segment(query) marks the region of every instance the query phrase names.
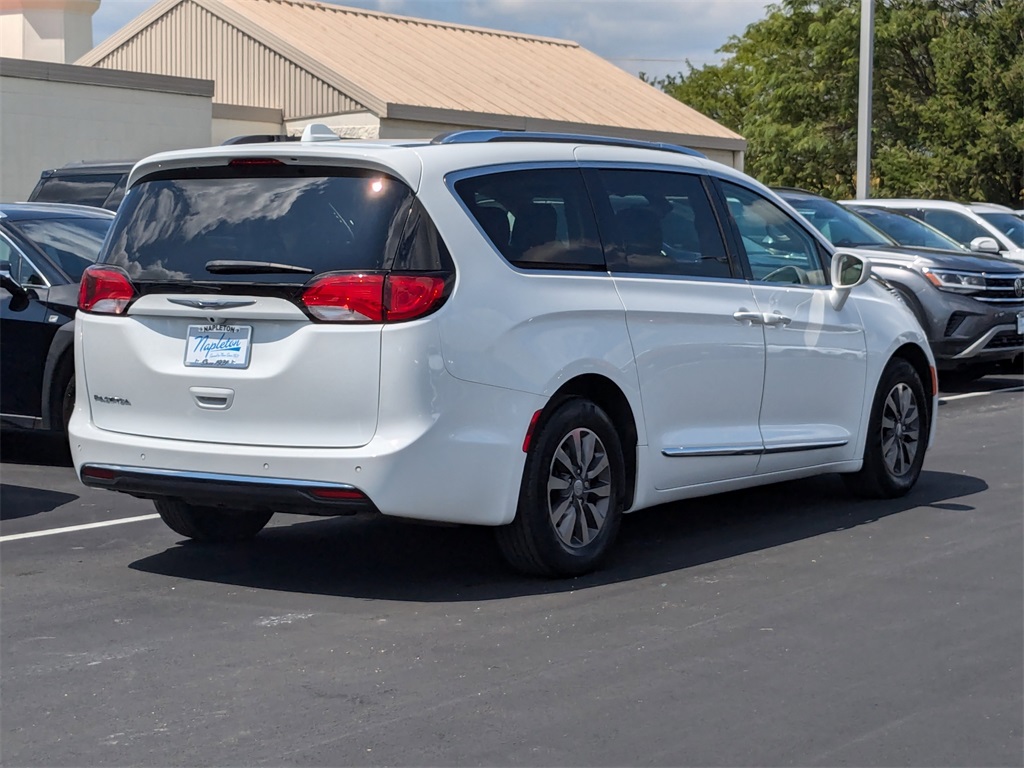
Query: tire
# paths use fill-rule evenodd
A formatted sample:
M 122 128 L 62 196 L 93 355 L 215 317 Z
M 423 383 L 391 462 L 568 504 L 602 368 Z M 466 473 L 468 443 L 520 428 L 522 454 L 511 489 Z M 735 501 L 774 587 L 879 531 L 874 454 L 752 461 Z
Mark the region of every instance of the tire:
M 215 507 L 206 507 L 190 504 L 178 499 L 161 499 L 153 501 L 155 508 L 166 525 L 180 535 L 202 542 L 226 542 L 248 540 L 257 535 L 271 519 L 273 512 L 227 510 Z
M 67 435 L 69 422 L 73 412 L 75 401 L 75 381 L 73 361 L 68 355 L 56 367 L 49 394 L 50 400 L 49 408 L 50 422 L 49 428 L 54 431 L 63 430 L 63 434 Z
M 895 358 L 888 365 L 883 373 L 872 404 L 862 470 L 856 473 L 842 475 L 850 490 L 859 495 L 871 498 L 896 498 L 908 493 L 919 477 L 925 456 L 930 425 L 929 421 L 928 400 L 921 380 L 915 369 L 905 359 Z
M 495 530 L 500 552 L 512 567 L 525 574 L 555 577 L 578 576 L 596 569 L 612 547 L 621 520 L 625 483 L 624 459 L 619 435 L 606 413 L 590 401 L 574 398 L 564 402 L 539 424 L 533 436 L 526 461 L 516 516 L 511 523 Z

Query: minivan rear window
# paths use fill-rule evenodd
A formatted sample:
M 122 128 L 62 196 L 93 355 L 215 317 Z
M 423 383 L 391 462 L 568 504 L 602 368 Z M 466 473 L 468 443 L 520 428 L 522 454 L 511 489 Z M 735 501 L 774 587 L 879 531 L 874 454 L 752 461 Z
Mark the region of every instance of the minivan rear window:
M 399 243 L 413 198 L 411 190 L 399 179 L 367 170 L 255 164 L 242 166 L 159 172 L 134 185 L 123 201 L 102 261 L 124 268 L 135 282 L 305 283 L 312 275 L 332 271 L 378 270 L 387 268 Z M 292 273 L 267 274 L 210 272 L 206 266 L 215 261 L 269 262 L 298 268 Z

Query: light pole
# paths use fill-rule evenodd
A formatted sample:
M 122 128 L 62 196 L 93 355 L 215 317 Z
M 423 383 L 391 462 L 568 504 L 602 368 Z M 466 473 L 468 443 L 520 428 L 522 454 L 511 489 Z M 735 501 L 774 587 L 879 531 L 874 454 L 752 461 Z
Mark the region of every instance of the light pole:
M 856 195 L 858 199 L 867 199 L 870 195 L 870 160 L 872 109 L 873 49 L 874 0 L 861 0 L 860 56 L 858 106 L 857 149 L 857 168 Z

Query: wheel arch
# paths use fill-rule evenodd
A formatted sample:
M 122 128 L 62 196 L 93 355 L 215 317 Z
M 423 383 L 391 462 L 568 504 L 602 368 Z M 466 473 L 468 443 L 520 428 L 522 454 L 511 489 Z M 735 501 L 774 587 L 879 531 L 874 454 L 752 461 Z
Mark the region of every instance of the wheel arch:
M 622 389 L 610 379 L 601 374 L 581 374 L 564 383 L 550 398 L 541 413 L 538 426 L 565 401 L 574 398 L 580 398 L 590 400 L 607 414 L 615 427 L 621 441 L 624 457 L 626 486 L 622 509 L 627 510 L 632 506 L 636 493 L 638 432 L 634 411 Z
M 928 356 L 917 344 L 907 343 L 894 351 L 890 359 L 904 359 L 913 367 L 920 378 L 928 397 L 928 407 L 927 405 L 929 431 L 934 420 L 933 405 L 937 393 L 937 379 Z
M 63 429 L 63 415 L 61 411 L 61 400 L 55 401 L 55 385 L 69 366 L 74 376 L 74 321 L 69 321 L 58 329 L 50 345 L 45 363 L 40 396 L 41 415 L 42 419 L 41 428 L 45 430 Z M 62 390 L 58 396 L 63 397 Z

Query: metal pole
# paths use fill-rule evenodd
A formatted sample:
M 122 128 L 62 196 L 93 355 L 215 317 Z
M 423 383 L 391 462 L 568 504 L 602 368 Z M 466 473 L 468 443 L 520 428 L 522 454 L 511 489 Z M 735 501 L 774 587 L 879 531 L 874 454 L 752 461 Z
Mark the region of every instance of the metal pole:
M 874 0 L 861 0 L 860 60 L 859 77 L 857 144 L 857 165 L 856 194 L 858 199 L 868 199 L 870 195 L 870 162 L 871 140 L 872 106 L 873 50 Z

